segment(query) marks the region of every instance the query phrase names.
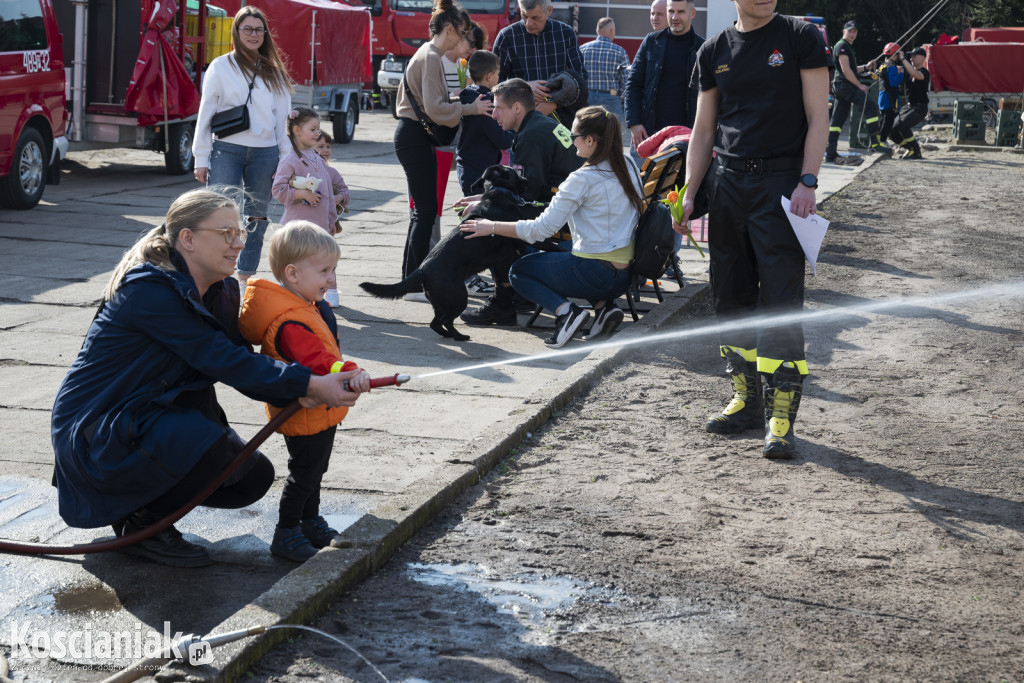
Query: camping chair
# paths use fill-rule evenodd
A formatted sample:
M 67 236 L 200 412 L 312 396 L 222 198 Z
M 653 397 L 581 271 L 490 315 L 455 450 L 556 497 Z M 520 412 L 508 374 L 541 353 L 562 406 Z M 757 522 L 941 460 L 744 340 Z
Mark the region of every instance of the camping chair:
M 646 159 L 641 168 L 642 199 L 647 203 L 661 199 L 674 187 L 686 156 L 678 149 L 673 147 Z M 629 310 L 634 322 L 640 320 L 634 301 L 639 298 L 639 288 L 641 284 L 635 276 L 625 294 Z M 532 327 L 543 311 L 543 307 L 538 305 L 527 322 L 526 327 Z M 680 287 L 683 286 L 677 257 L 673 257 L 673 264 L 676 274 L 676 280 Z M 659 302 L 664 301 L 658 284 L 655 280 L 654 287 Z

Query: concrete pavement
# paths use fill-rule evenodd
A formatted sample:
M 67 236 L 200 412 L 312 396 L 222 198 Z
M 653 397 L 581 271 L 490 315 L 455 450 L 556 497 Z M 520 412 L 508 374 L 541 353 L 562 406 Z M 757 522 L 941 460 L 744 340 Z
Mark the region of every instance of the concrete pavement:
M 348 586 L 374 570 L 435 513 L 503 457 L 533 428 L 622 359 L 625 350 L 570 343 L 571 355 L 428 377 L 428 373 L 548 353 L 541 340 L 550 333 L 551 317 L 542 317 L 539 329 L 460 328 L 472 341 L 455 344 L 427 328 L 433 310 L 426 304 L 372 299 L 356 286 L 360 281 L 397 282 L 408 218 L 404 176 L 391 147 L 394 120 L 386 113 L 364 114 L 352 145 L 334 145 L 334 162 L 352 189 L 353 205 L 338 239 L 343 253 L 338 272 L 342 306 L 337 310 L 343 353 L 377 377 L 403 371 L 415 377 L 405 387 L 380 389 L 361 399 L 341 427 L 324 485 L 322 510 L 350 542 L 350 548 L 325 550 L 301 567 L 268 554 L 286 460 L 283 440 L 275 434 L 261 447 L 277 467 L 278 483 L 260 503 L 240 511 L 195 510 L 177 528 L 206 540 L 217 563 L 200 570 L 169 569 L 114 554 L 64 557 L 0 556 L 0 647 L 12 657 L 12 670 L 27 680 L 99 680 L 143 655 L 136 646 L 115 653 L 58 651 L 59 638 L 77 632 L 93 643 L 108 634 L 137 636 L 142 642 L 166 630 L 201 634 L 308 619 Z M 57 515 L 49 434 L 49 411 L 61 379 L 76 355 L 110 273 L 122 253 L 142 232 L 159 223 L 173 196 L 196 186 L 191 177 L 167 177 L 159 154 L 131 150 L 72 152 L 61 186 L 47 187 L 43 204 L 29 212 L 0 211 L 0 523 L 0 538 L 66 544 L 110 537 L 110 530 L 68 530 Z M 613 340 L 634 339 L 671 325 L 706 286 L 706 263 L 692 249 L 682 250 L 686 288 L 665 282 L 666 299 L 634 325 L 628 318 Z M 217 649 L 213 665 L 162 673 L 160 679 L 232 680 L 286 631 L 276 631 Z M 225 387 L 218 391 L 230 420 L 244 437 L 252 435 L 266 422 L 262 407 Z M 819 200 L 838 190 L 873 161 L 870 156 L 862 167 L 823 168 Z M 453 172 L 447 195 L 450 202 L 459 195 Z M 458 223 L 449 211 L 441 227 L 446 232 Z M 650 309 L 656 301 L 648 291 L 640 308 Z M 271 278 L 264 257 L 260 275 Z

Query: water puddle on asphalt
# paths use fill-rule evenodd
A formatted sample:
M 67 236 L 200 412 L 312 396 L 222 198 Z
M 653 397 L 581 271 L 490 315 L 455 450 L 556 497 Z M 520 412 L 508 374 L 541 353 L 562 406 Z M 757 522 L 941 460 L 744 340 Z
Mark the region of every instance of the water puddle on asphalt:
M 59 588 L 52 594 L 52 611 L 57 613 L 74 615 L 101 612 L 112 612 L 122 609 L 120 601 L 112 589 L 104 585 L 79 585 Z
M 472 590 L 496 606 L 500 613 L 509 614 L 533 623 L 539 626 L 548 613 L 570 607 L 575 601 L 588 594 L 603 590 L 588 583 L 564 577 L 544 576 L 529 573 L 517 574 L 507 580 L 492 576 L 485 566 L 477 564 L 463 563 L 455 565 L 410 563 L 407 567 L 410 577 L 415 581 L 429 585 Z

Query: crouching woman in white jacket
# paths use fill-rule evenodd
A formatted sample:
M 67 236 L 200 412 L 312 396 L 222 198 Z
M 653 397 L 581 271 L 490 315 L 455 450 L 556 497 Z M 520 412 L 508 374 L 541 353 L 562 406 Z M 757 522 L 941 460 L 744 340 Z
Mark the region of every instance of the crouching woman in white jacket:
M 587 299 L 594 307 L 596 317 L 589 338 L 611 333 L 623 318 L 623 312 L 613 302 L 630 286 L 629 265 L 633 258 L 634 233 L 643 204 L 637 168 L 622 154 L 620 121 L 601 106 L 592 106 L 579 110 L 572 126 L 572 139 L 579 156 L 587 160 L 581 168 L 568 176 L 542 215 L 538 219 L 513 222 L 499 222 L 483 219 L 466 221 L 461 227 L 467 238 L 500 235 L 517 238 L 529 243 L 539 242 L 555 234 L 568 221 L 572 238 L 572 252 L 539 252 L 526 255 L 515 262 L 510 271 L 510 282 L 519 294 L 556 314 L 555 332 L 545 342 L 550 348 L 560 348 L 575 336 L 590 315 L 567 298 Z

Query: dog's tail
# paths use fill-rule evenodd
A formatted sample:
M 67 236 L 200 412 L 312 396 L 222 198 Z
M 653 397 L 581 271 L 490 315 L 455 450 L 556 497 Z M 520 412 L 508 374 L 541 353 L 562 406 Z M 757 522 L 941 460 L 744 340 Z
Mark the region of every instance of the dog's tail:
M 416 291 L 421 289 L 424 278 L 422 273 L 418 269 L 400 282 L 393 284 L 377 284 L 369 282 L 365 282 L 358 284 L 362 289 L 375 297 L 389 299 L 397 299 L 411 292 Z

